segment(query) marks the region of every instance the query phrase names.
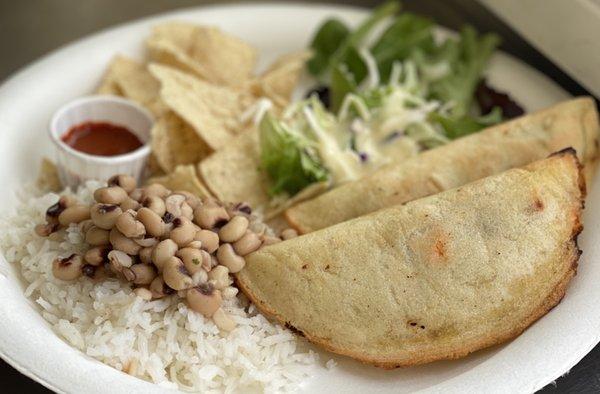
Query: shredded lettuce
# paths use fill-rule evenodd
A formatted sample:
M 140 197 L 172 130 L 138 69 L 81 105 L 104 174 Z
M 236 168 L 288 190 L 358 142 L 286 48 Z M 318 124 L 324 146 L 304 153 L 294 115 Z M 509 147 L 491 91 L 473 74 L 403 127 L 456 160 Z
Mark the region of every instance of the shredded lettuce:
M 434 23 L 427 18 L 408 13 L 396 15 L 401 5 L 396 1 L 389 1 L 374 10 L 370 17 L 353 30 L 337 19 L 330 19 L 319 28 L 310 44 L 313 54 L 307 65 L 308 72 L 329 86 L 329 108 L 325 108 L 316 96 L 290 105 L 278 120 L 267 112 L 260 124 L 261 162 L 272 181 L 271 194 L 287 193 L 293 195 L 310 184 L 325 180 L 335 184 L 357 179 L 391 160 L 399 160 L 480 130 L 503 120 L 498 108 L 483 117 L 474 103 L 474 95 L 491 55 L 498 44 L 498 37 L 488 34 L 479 36 L 471 27 L 465 27 L 457 38 L 451 37 L 439 43 L 434 36 Z
M 328 174 L 312 150 L 310 141 L 304 135 L 294 132 L 267 112 L 263 117 L 259 125 L 261 160 L 262 167 L 268 174 L 272 181 L 270 192 L 272 196 L 285 192 L 292 196 L 312 183 L 327 180 Z

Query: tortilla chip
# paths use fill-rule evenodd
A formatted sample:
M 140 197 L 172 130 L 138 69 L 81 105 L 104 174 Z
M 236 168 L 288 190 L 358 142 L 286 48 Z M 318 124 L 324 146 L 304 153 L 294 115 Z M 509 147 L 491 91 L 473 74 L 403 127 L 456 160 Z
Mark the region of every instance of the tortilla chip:
M 63 186 L 59 176 L 58 170 L 55 164 L 50 160 L 46 158 L 43 158 L 40 164 L 40 168 L 36 182 L 36 186 L 41 190 L 45 192 L 58 192 L 62 190 Z
M 167 174 L 165 172 L 164 170 L 160 165 L 157 158 L 155 152 L 151 151 L 146 165 L 147 175 L 151 177 L 163 176 Z
M 251 82 L 251 89 L 254 95 L 258 97 L 266 97 L 272 100 L 278 106 L 283 107 L 287 106 L 297 85 L 303 70 L 306 60 L 310 57 L 310 52 L 306 51 L 301 51 L 282 56 L 277 60 L 258 78 Z
M 114 57 L 110 64 L 102 82 L 100 86 L 96 91 L 100 94 L 110 94 L 124 97 L 136 102 L 150 110 L 157 117 L 164 113 L 166 108 L 160 100 L 159 96 L 160 84 L 148 71 L 145 65 L 124 56 L 119 55 Z
M 154 61 L 172 66 L 184 71 L 192 73 L 206 81 L 219 85 L 240 86 L 250 78 L 256 63 L 257 53 L 255 49 L 241 40 L 214 27 L 206 27 L 180 22 L 170 22 L 156 26 L 151 37 L 146 41 L 151 57 Z
M 195 164 L 211 152 L 210 148 L 203 142 L 189 125 L 172 112 L 168 112 L 155 122 L 151 132 L 152 136 L 151 146 L 157 162 L 166 173 L 173 171 L 178 165 L 187 164 Z
M 270 198 L 267 192 L 269 185 L 267 175 L 259 169 L 260 163 L 260 155 L 258 143 L 258 134 L 255 128 L 251 128 L 243 133 L 230 142 L 227 146 L 208 157 L 198 164 L 199 173 L 208 188 L 218 199 L 228 202 L 247 202 L 254 208 L 264 207 L 269 202 Z
M 161 96 L 166 105 L 191 125 L 201 139 L 207 143 L 212 149 L 217 150 L 221 148 L 230 141 L 242 128 L 240 115 L 252 100 L 249 95 L 229 88 L 215 85 L 205 82 L 191 75 L 177 70 L 171 67 L 162 66 L 157 64 L 151 64 L 148 69 L 161 83 Z
M 198 177 L 194 165 L 180 165 L 175 168 L 174 172 L 164 176 L 151 178 L 147 182 L 147 184 L 158 183 L 173 191 L 187 191 L 199 197 L 204 198 L 212 196 Z

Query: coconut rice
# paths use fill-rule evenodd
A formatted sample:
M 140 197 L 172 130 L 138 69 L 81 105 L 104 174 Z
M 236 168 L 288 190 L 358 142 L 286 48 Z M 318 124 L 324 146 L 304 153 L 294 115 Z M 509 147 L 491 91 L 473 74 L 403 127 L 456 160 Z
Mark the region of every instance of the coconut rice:
M 222 335 L 212 321 L 188 309 L 182 301 L 174 296 L 147 302 L 135 295 L 128 284 L 112 279 L 97 283 L 83 279 L 72 282 L 65 282 L 55 279 L 52 273 L 52 262 L 55 258 L 85 251 L 84 237 L 76 226 L 68 227 L 63 242 L 37 236 L 34 232 L 35 225 L 44 222 L 46 208 L 58 200 L 58 194 L 40 195 L 40 191 L 29 188 L 21 197 L 21 202 L 15 212 L 0 220 L 0 247 L 7 260 L 20 266 L 20 272 L 26 284 L 25 295 L 36 302 L 42 315 L 51 325 L 58 335 L 85 354 L 128 374 L 168 387 L 189 391 L 240 392 L 272 392 L 293 391 L 318 363 L 318 357 L 314 352 L 303 349 L 303 344 L 289 331 L 269 321 L 242 297 L 225 302 L 224 308 L 237 323 L 237 328 L 227 335 Z M 76 197 L 85 204 L 93 201 L 92 192 L 102 184 L 95 182 L 89 182 L 78 190 Z M 67 190 L 62 194 L 72 194 Z

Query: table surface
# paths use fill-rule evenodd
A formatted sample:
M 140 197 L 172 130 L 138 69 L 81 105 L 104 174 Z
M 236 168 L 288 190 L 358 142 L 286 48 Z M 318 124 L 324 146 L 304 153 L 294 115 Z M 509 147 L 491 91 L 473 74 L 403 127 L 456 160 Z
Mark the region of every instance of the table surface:
M 233 1 L 175 0 L 38 0 L 18 1 L 0 0 L 0 82 L 17 70 L 43 55 L 73 40 L 113 25 L 178 8 L 197 6 L 210 3 L 233 3 Z M 575 95 L 588 94 L 585 90 L 562 72 L 483 7 L 473 0 L 403 0 L 405 9 L 432 17 L 440 24 L 456 30 L 467 22 L 483 32 L 492 30 L 503 38 L 502 49 L 518 57 L 549 76 L 566 90 Z M 570 373 L 544 388 L 540 393 L 600 393 L 600 346 L 598 346 L 570 371 Z M 47 389 L 24 376 L 0 360 L 0 379 L 4 388 L 4 392 L 49 393 Z M 358 0 L 336 1 L 328 0 L 329 3 L 351 4 L 372 7 L 381 2 L 376 0 Z

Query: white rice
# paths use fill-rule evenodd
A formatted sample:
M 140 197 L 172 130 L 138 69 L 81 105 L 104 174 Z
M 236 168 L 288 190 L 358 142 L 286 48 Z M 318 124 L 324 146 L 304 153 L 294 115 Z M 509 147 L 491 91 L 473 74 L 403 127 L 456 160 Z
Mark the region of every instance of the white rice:
M 30 189 L 23 193 L 22 202 L 15 212 L 0 220 L 0 248 L 8 261 L 20 265 L 22 276 L 26 282 L 25 295 L 39 305 L 39 311 L 59 335 L 70 344 L 90 356 L 119 370 L 166 387 L 174 387 L 187 391 L 238 392 L 287 392 L 296 389 L 299 382 L 311 374 L 318 361 L 317 355 L 311 351 L 302 350 L 303 344 L 289 331 L 267 320 L 243 299 L 227 301 L 224 307 L 237 323 L 237 328 L 227 335 L 221 335 L 215 325 L 201 315 L 190 311 L 182 301 L 174 296 L 149 302 L 144 301 L 133 294 L 129 285 L 113 279 L 96 284 L 85 278 L 69 283 L 54 279 L 51 270 L 52 261 L 58 256 L 64 256 L 84 250 L 83 237 L 75 225 L 67 229 L 65 242 L 57 242 L 35 235 L 33 226 L 43 222 L 46 209 L 58 200 L 58 194 L 48 194 L 37 198 L 40 192 Z M 92 202 L 92 191 L 101 184 L 89 182 L 76 193 L 80 201 Z

